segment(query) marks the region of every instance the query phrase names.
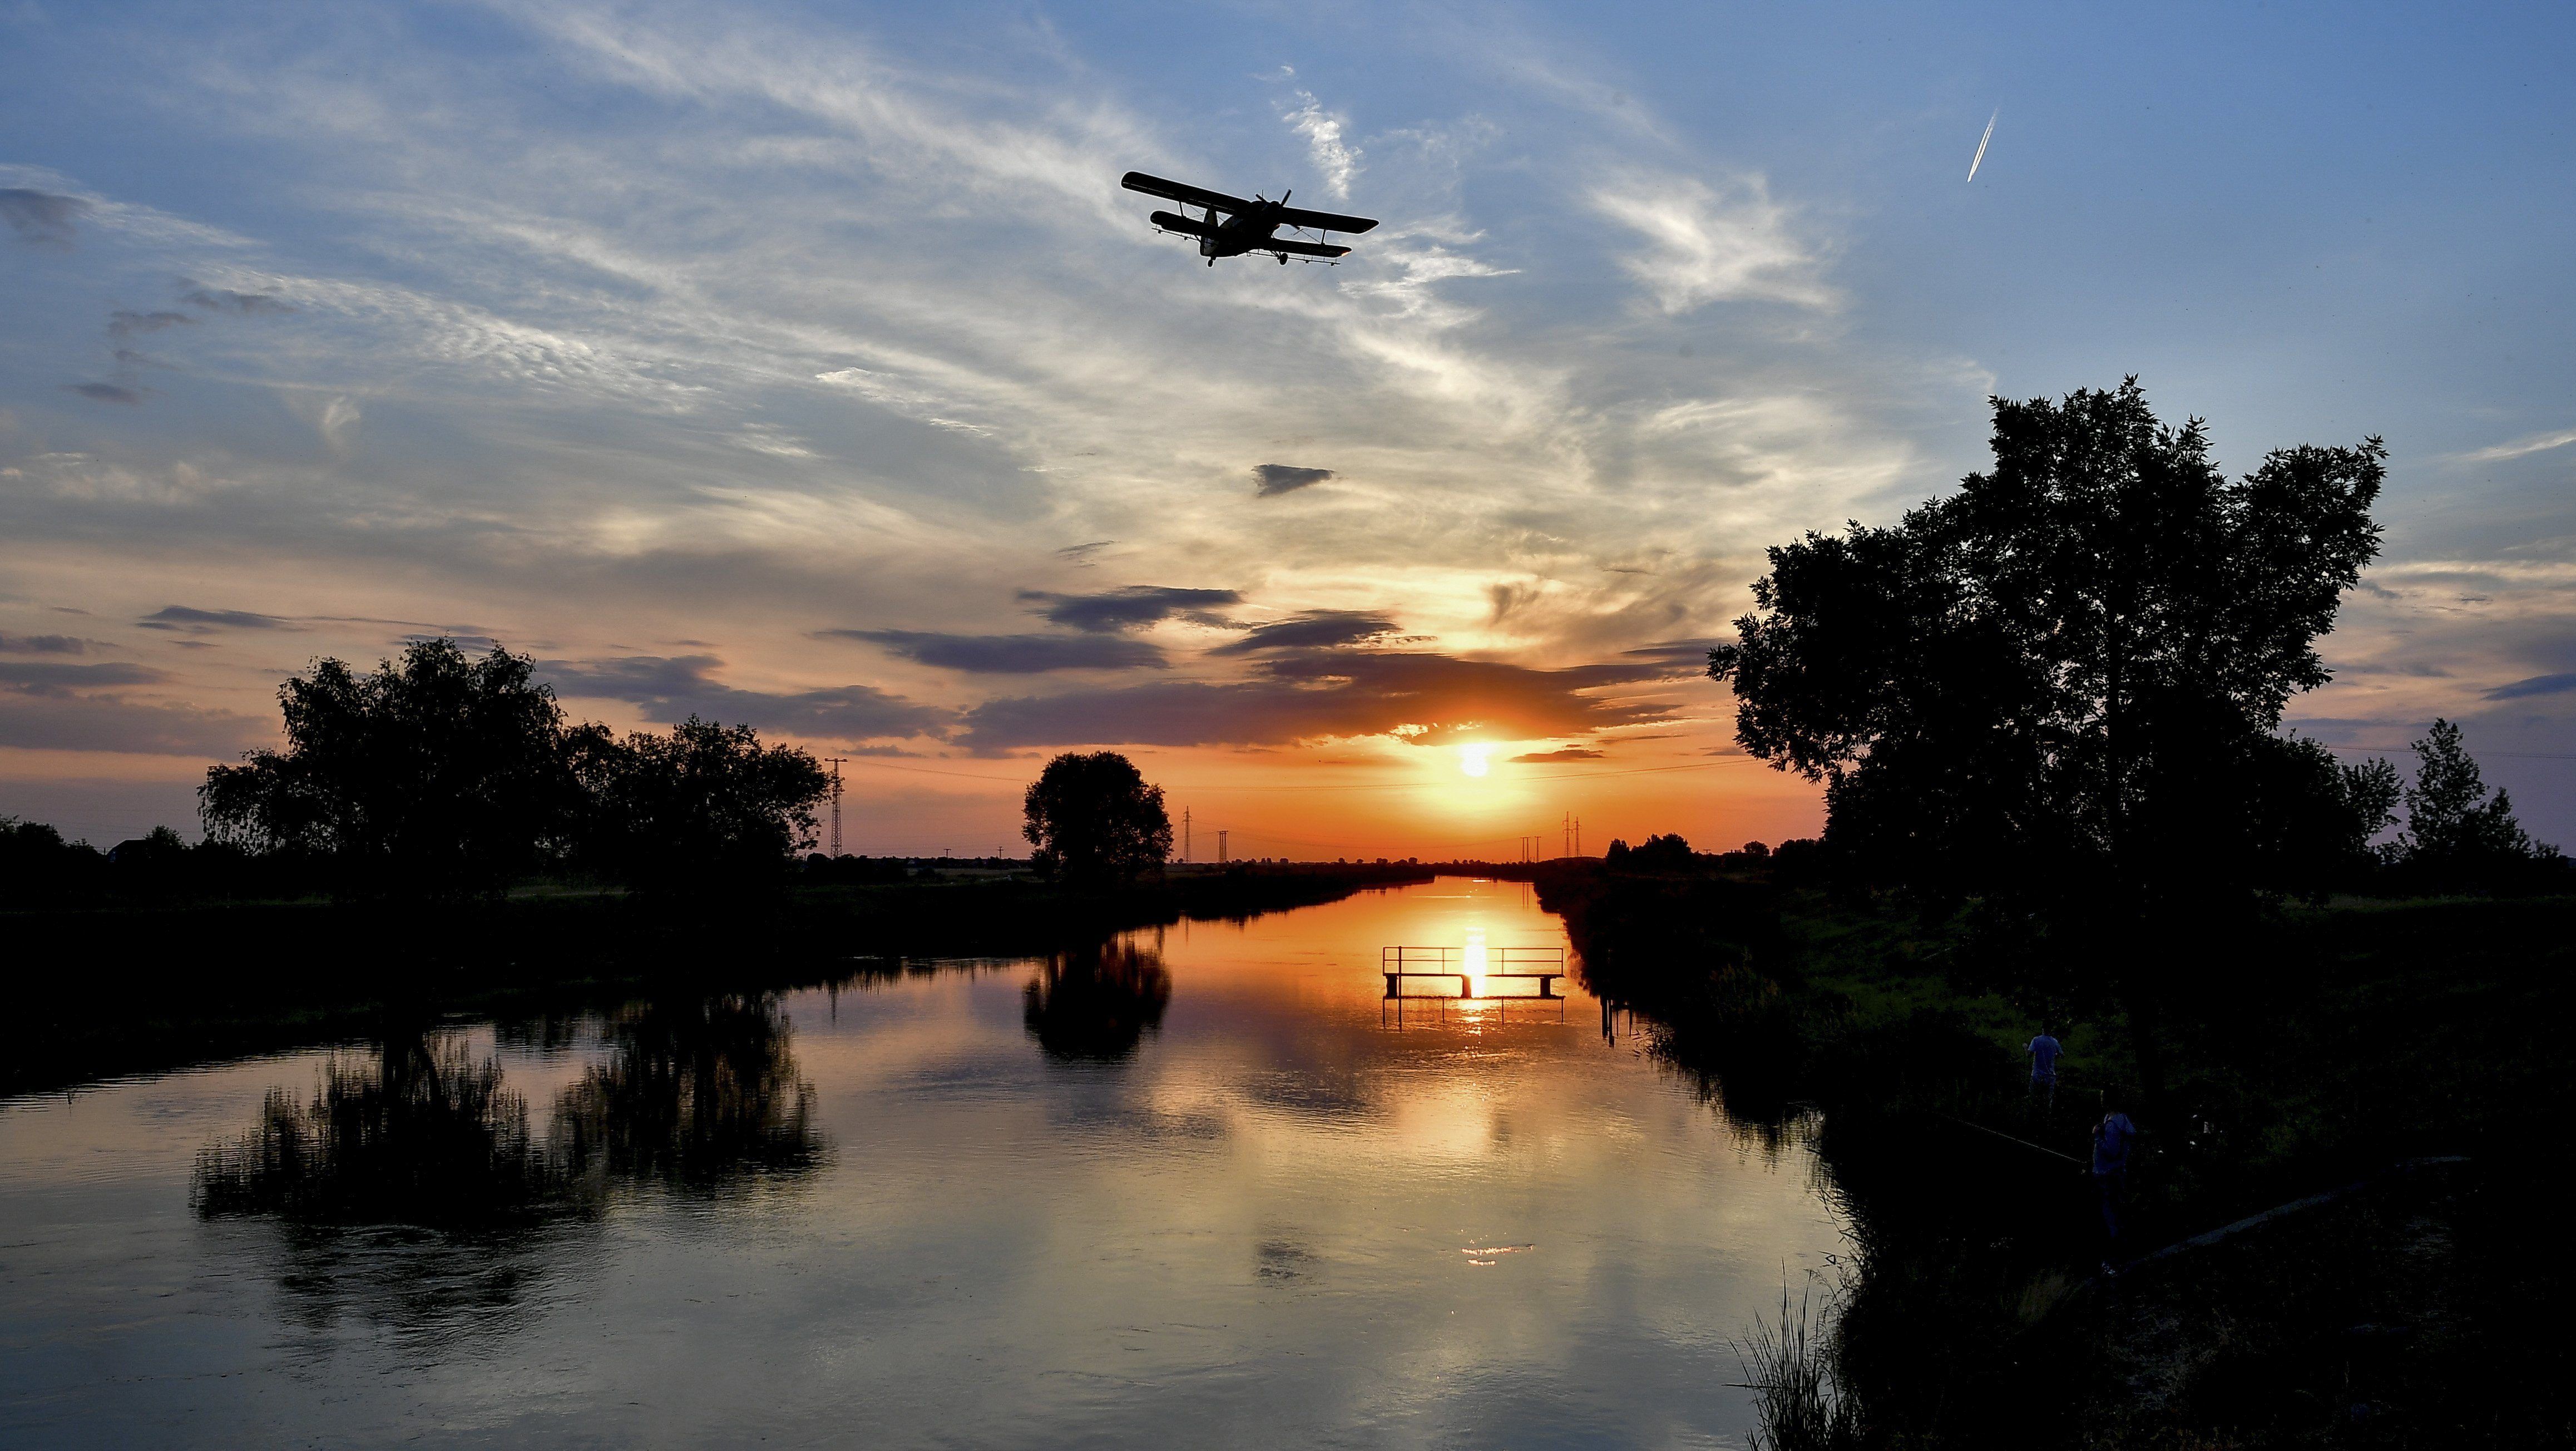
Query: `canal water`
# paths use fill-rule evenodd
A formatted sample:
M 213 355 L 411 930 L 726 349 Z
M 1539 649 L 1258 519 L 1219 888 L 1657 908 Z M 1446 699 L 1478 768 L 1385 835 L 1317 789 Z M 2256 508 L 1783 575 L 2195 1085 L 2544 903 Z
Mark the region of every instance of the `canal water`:
M 832 989 L 635 1005 L 582 1018 L 458 1026 L 0 1104 L 0 1443 L 11 1447 L 380 1445 L 709 1446 L 1742 1446 L 1751 1415 L 1732 1341 L 1842 1244 L 1806 1151 L 1741 1132 L 1571 982 L 1562 1001 L 1386 1004 L 1381 947 L 1561 948 L 1564 933 L 1521 884 L 1448 879 L 1232 924 L 1188 924 L 1051 960 L 862 963 Z

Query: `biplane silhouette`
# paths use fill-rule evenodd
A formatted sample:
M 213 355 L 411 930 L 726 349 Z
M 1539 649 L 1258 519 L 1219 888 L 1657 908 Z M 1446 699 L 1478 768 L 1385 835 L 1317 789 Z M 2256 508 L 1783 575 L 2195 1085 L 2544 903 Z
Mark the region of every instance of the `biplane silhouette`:
M 1353 249 L 1323 240 L 1331 231 L 1361 234 L 1379 225 L 1375 219 L 1288 207 L 1289 191 L 1275 202 L 1256 195 L 1251 201 L 1134 171 L 1122 178 L 1123 188 L 1177 202 L 1184 209 L 1180 213 L 1154 211 L 1148 219 L 1161 231 L 1197 238 L 1199 252 L 1212 268 L 1216 259 L 1255 253 L 1274 254 L 1283 266 L 1292 255 L 1303 261 L 1323 260 L 1331 266 Z M 1275 237 L 1273 233 L 1281 227 L 1316 233 L 1317 241 Z M 1191 217 L 1187 210 L 1193 207 L 1205 209 L 1206 217 Z

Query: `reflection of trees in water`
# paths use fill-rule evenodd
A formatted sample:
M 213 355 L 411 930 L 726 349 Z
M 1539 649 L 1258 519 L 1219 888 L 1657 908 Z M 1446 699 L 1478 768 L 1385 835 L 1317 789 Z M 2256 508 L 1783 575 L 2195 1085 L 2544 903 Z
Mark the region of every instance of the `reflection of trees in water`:
M 592 1068 L 557 1100 L 555 1142 L 572 1172 L 630 1180 L 655 1180 L 697 1192 L 718 1191 L 742 1175 L 799 1175 L 820 1161 L 823 1145 L 813 1123 L 814 1089 L 796 1076 L 789 1023 L 774 997 L 766 994 L 638 1004 L 612 1016 L 606 1028 L 611 1058 Z
M 1054 954 L 1041 965 L 1024 992 L 1024 1025 L 1048 1055 L 1061 1059 L 1113 1061 L 1132 1055 L 1145 1033 L 1158 1028 L 1171 995 L 1170 977 L 1158 952 L 1124 940 Z
M 813 1120 L 814 1089 L 797 1075 L 788 1021 L 773 995 L 742 995 L 629 1007 L 597 1030 L 609 1057 L 556 1097 L 546 1138 L 532 1136 L 527 1101 L 507 1088 L 497 1056 L 472 1054 L 460 1034 L 393 1036 L 376 1056 L 334 1055 L 308 1097 L 275 1087 L 249 1130 L 200 1151 L 191 1197 L 204 1218 L 271 1218 L 285 1225 L 278 1276 L 295 1318 L 320 1327 L 350 1309 L 414 1332 L 460 1334 L 515 1311 L 527 1286 L 565 1258 L 564 1229 L 596 1218 L 617 1184 L 653 1179 L 709 1195 L 752 1178 L 793 1175 L 820 1163 L 826 1146 Z
M 392 1224 L 447 1228 L 489 1227 L 525 1222 L 579 1206 L 566 1175 L 543 1146 L 531 1141 L 526 1100 L 505 1088 L 497 1059 L 476 1060 L 454 1038 L 436 1041 L 417 1034 L 388 1040 L 374 1060 L 333 1056 L 309 1100 L 280 1087 L 269 1090 L 258 1123 L 240 1138 L 201 1150 L 194 1183 L 197 1207 L 207 1217 L 264 1213 L 306 1224 Z

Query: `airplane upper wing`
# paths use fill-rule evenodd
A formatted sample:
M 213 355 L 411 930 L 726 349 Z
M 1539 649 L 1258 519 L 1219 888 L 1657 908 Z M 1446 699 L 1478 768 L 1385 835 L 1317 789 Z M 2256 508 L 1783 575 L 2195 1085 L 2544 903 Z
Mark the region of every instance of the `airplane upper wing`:
M 1131 171 L 1124 176 L 1121 183 L 1124 188 L 1186 204 L 1212 208 L 1229 213 L 1240 213 L 1253 206 L 1251 202 L 1224 194 Z
M 1282 225 L 1330 231 L 1339 231 L 1356 234 L 1368 231 L 1378 225 L 1377 219 L 1292 208 L 1286 208 L 1278 216 Z
M 1344 246 L 1285 239 L 1273 239 L 1256 245 L 1252 250 L 1271 253 L 1327 258 L 1338 258 L 1349 254 L 1352 249 Z

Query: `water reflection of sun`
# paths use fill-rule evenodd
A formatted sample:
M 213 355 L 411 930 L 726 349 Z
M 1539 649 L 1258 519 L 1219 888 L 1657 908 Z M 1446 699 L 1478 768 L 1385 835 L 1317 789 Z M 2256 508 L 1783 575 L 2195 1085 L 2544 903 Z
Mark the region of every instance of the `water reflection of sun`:
M 1470 927 L 1466 932 L 1462 966 L 1469 979 L 1469 996 L 1480 999 L 1485 997 L 1488 962 L 1488 952 L 1483 927 Z

